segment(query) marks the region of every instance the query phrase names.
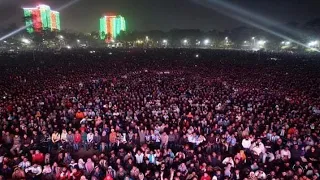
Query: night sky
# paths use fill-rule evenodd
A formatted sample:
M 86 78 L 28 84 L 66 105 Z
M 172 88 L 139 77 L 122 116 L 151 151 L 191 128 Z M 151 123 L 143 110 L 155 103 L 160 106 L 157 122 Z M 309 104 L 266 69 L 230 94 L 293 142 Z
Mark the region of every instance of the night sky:
M 82 0 L 61 11 L 61 23 L 62 29 L 70 29 L 85 32 L 97 31 L 99 26 L 99 17 L 107 13 L 114 13 L 123 15 L 127 21 L 128 30 L 138 30 L 142 31 L 149 30 L 169 30 L 174 28 L 187 29 L 198 29 L 207 30 L 216 29 L 221 30 L 228 29 L 242 25 L 242 23 L 219 13 L 205 6 L 193 2 L 198 1 L 204 2 L 208 0 Z M 222 0 L 226 2 L 231 3 L 251 12 L 257 13 L 263 16 L 277 21 L 283 23 L 295 21 L 301 23 L 320 17 L 320 0 Z M 47 4 L 54 10 L 60 7 L 71 0 L 0 0 L 0 29 L 14 23 L 20 26 L 23 25 L 22 20 L 22 7 L 32 7 L 41 4 Z

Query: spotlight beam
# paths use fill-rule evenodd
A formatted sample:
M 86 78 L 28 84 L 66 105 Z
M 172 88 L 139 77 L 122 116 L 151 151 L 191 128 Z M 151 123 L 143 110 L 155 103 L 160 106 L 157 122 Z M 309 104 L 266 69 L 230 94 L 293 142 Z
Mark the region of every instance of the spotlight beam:
M 4 40 L 20 32 L 24 30 L 28 27 L 30 26 L 23 26 L 7 34 L 0 38 L 0 41 Z
M 24 30 L 30 26 L 32 25 L 27 25 L 29 26 L 23 26 L 5 35 L 1 37 L 0 36 L 0 41 L 4 40 Z M 74 0 L 72 1 L 67 3 L 58 8 L 57 11 L 61 11 L 78 2 L 79 1 L 81 0 Z
M 193 1 L 195 3 L 205 7 L 209 9 L 211 9 L 219 13 L 239 21 L 257 28 L 274 35 L 278 37 L 282 38 L 300 45 L 304 47 L 308 48 L 308 45 L 305 44 L 291 38 L 281 33 L 276 32 L 267 27 L 257 23 L 247 17 L 243 17 L 242 11 L 236 10 L 235 12 L 235 7 L 234 5 L 230 6 L 229 4 L 225 3 L 221 3 L 221 1 L 219 0 L 212 0 L 210 1 L 208 0 L 208 3 L 204 3 L 202 0 L 200 3 L 200 0 L 190 0 Z M 237 9 L 240 9 L 238 6 Z M 231 11 L 232 13 L 229 12 Z
M 256 13 L 251 12 L 241 7 L 240 7 L 228 2 L 229 1 L 215 0 L 208 0 L 209 2 L 217 4 L 221 6 L 226 7 L 234 12 L 238 13 L 239 14 L 243 16 L 241 17 L 247 17 L 245 18 L 251 19 L 257 22 L 264 22 L 265 25 L 269 27 L 275 27 L 283 31 L 288 32 L 297 36 L 301 36 L 302 33 L 294 30 L 284 25 L 277 21 L 270 18 L 267 18 L 263 16 Z

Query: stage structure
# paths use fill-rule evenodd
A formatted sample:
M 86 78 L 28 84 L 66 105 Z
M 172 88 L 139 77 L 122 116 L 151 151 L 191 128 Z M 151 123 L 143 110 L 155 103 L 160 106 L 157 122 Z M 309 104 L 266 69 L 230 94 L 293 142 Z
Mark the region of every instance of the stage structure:
M 34 8 L 23 8 L 24 14 L 24 19 L 27 31 L 27 32 L 31 33 L 36 32 L 41 32 L 44 30 L 54 31 L 58 31 L 61 29 L 60 24 L 60 16 L 59 12 L 55 11 L 52 11 L 49 6 L 45 5 L 40 5 Z
M 122 31 L 126 31 L 126 23 L 125 18 L 120 15 L 116 16 L 112 15 L 113 16 L 108 15 L 100 18 L 100 37 L 102 40 L 106 40 L 108 42 L 115 40 L 120 33 Z

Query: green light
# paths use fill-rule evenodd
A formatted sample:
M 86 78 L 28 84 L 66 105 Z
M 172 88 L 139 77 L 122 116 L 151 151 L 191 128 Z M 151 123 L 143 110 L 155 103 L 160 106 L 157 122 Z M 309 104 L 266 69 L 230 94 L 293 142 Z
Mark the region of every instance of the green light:
M 111 34 L 111 38 L 107 40 L 112 40 L 116 39 L 119 35 L 121 31 L 125 31 L 126 30 L 125 19 L 120 15 L 116 16 L 105 16 L 100 18 L 99 23 L 100 21 L 99 30 L 100 38 L 103 39 L 104 39 L 109 35 L 107 34 Z
M 32 14 L 32 10 L 30 9 L 24 9 L 24 13 L 25 23 L 27 27 L 26 29 L 28 33 L 32 33 L 34 32 L 33 27 Z
M 41 6 L 40 10 L 41 18 L 42 25 L 42 29 L 45 30 L 48 28 L 48 22 L 46 14 L 46 8 L 42 8 Z
M 107 30 L 106 25 L 107 27 L 106 21 L 106 17 L 102 17 L 101 19 L 100 17 L 100 37 L 103 41 L 105 39 L 106 35 L 106 28 Z
M 119 35 L 121 31 L 121 19 L 122 18 L 118 17 L 116 19 L 116 27 L 117 33 L 115 34 Z
M 116 17 L 114 18 L 112 18 L 112 22 L 113 30 L 112 29 L 113 33 L 113 38 L 114 40 L 117 36 L 117 32 L 116 21 L 117 23 Z
M 124 17 L 121 17 L 121 29 L 122 31 L 126 31 L 126 23 Z
M 31 33 L 35 31 L 36 28 L 37 29 L 37 33 L 40 29 L 45 30 L 49 30 L 51 31 L 56 30 L 60 30 L 60 17 L 59 12 L 53 11 L 51 11 L 50 7 L 46 5 L 40 5 L 34 8 L 23 8 L 24 12 L 25 23 L 27 27 L 27 32 Z M 34 15 L 35 13 L 37 16 L 36 18 Z
M 59 12 L 55 12 L 56 16 L 56 20 L 57 30 L 61 30 L 60 20 L 60 16 Z
M 51 20 L 52 22 L 51 17 L 51 11 L 49 7 L 47 10 L 46 8 L 46 14 L 47 24 L 47 28 L 50 30 L 52 30 L 52 25 Z

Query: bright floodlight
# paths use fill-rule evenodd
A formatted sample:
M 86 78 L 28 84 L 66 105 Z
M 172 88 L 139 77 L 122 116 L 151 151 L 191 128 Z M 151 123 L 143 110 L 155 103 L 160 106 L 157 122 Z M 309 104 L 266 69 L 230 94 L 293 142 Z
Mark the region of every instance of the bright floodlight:
M 26 44 L 30 44 L 31 43 L 30 40 L 26 39 L 27 38 L 22 38 L 22 40 L 21 41 Z
M 187 43 L 188 43 L 188 40 L 186 39 L 182 42 Z
M 165 38 L 163 41 L 163 43 L 167 43 L 168 42 Z
M 204 45 L 208 45 L 210 42 L 210 40 L 209 39 L 205 39 L 204 41 Z
M 196 54 L 195 57 L 198 58 L 199 56 L 199 54 Z
M 60 39 L 64 39 L 65 38 L 61 35 L 60 34 L 58 38 Z
M 282 40 L 281 44 L 285 44 L 287 42 L 283 41 Z
M 78 38 L 77 42 L 79 43 L 80 41 Z
M 285 45 L 290 45 L 291 43 L 292 42 L 289 41 L 285 42 Z
M 256 39 L 254 38 L 256 37 L 252 37 L 252 40 Z
M 69 46 L 66 46 L 67 49 L 71 49 L 71 46 L 67 45 Z
M 311 41 L 313 42 L 309 42 L 308 45 L 310 47 L 314 47 L 318 45 L 320 43 L 317 41 Z
M 265 41 L 261 40 L 257 42 L 259 46 L 260 45 L 263 45 L 267 42 Z
M 228 40 L 228 37 L 225 37 L 225 40 Z
M 248 41 L 244 41 L 245 45 L 247 42 Z

